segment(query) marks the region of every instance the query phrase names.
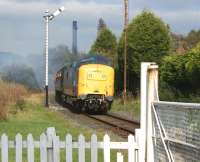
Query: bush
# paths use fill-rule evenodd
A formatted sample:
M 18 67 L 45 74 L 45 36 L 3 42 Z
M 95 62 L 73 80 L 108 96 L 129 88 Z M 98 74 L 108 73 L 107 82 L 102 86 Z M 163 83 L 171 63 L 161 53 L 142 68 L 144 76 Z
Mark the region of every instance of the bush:
M 22 103 L 23 98 L 27 95 L 28 95 L 28 93 L 25 87 L 21 85 L 18 84 L 8 83 L 5 82 L 0 80 L 0 120 L 4 120 L 7 119 L 10 105 L 18 103 L 17 105 L 21 107 L 20 101 Z
M 200 79 L 200 44 L 197 45 L 197 46 L 183 55 L 174 55 L 166 56 L 163 60 L 160 70 L 161 90 L 160 90 L 162 98 L 163 99 L 169 98 L 173 98 L 177 101 L 179 100 L 184 101 L 188 101 L 188 99 L 192 100 L 191 96 L 192 96 L 197 99 L 194 100 L 196 101 L 200 100 L 199 99 L 198 95 L 200 90 L 200 83 L 199 85 Z

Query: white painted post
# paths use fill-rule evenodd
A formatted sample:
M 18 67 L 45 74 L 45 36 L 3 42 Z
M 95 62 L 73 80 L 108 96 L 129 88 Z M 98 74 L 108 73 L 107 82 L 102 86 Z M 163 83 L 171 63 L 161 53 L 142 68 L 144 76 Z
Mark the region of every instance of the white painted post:
M 117 162 L 123 162 L 123 156 L 121 152 L 117 152 Z M 131 161 L 134 162 L 136 161 Z
M 60 143 L 59 136 L 54 136 L 53 139 L 53 158 L 54 162 L 60 162 Z
M 140 138 L 143 139 L 140 141 L 139 156 L 139 162 L 154 162 L 153 153 L 152 133 L 152 129 L 151 102 L 158 98 L 158 92 L 155 91 L 155 89 L 158 90 L 156 86 L 157 83 L 158 85 L 158 82 L 156 78 L 151 76 L 154 74 L 153 76 L 155 76 L 155 70 L 159 69 L 158 68 L 158 66 L 154 63 L 142 63 L 141 66 L 141 103 L 140 126 L 141 130 L 140 134 Z M 153 74 L 152 72 L 153 70 Z
M 15 150 L 16 148 L 15 152 L 16 150 L 16 157 L 15 155 L 16 161 L 17 162 L 22 162 L 22 138 L 21 134 L 17 134 L 15 140 L 16 145 Z
M 8 162 L 8 138 L 6 134 L 3 134 L 1 137 L 1 161 L 4 162 Z
M 133 135 L 129 135 L 128 138 L 128 147 L 129 145 L 128 150 L 128 162 L 135 162 L 135 139 Z
M 79 145 L 79 151 L 78 149 L 79 156 L 78 154 L 79 160 L 79 162 L 85 162 L 85 137 L 81 134 L 79 137 L 78 141 Z
M 141 139 L 140 135 L 141 133 L 141 129 L 135 129 L 135 140 L 138 147 L 138 149 L 140 149 L 141 145 L 141 142 L 140 137 Z M 135 156 L 136 162 L 140 161 L 139 160 L 139 150 L 137 150 L 135 152 L 136 158 Z M 142 138 L 142 140 L 143 140 L 143 139 Z
M 110 137 L 106 134 L 104 137 L 104 162 L 110 162 Z
M 49 144 L 50 142 L 51 146 L 50 148 L 47 148 L 47 161 L 49 162 L 53 162 L 53 157 L 54 159 L 53 154 L 53 139 L 56 135 L 55 128 L 54 127 L 51 127 L 47 128 L 46 135 L 47 133 L 47 140 Z
M 148 66 L 152 63 L 146 63 L 142 62 L 141 65 L 141 79 L 140 84 L 141 88 L 140 100 L 141 98 L 140 111 L 140 122 L 141 134 L 140 139 L 141 137 L 141 143 L 139 151 L 139 162 L 145 162 L 146 160 L 146 131 L 147 115 L 147 86 Z
M 98 146 L 97 137 L 94 133 L 91 137 L 91 162 L 97 162 L 98 160 Z
M 32 134 L 28 134 L 27 139 L 27 158 L 28 162 L 34 162 L 34 142 Z
M 147 133 L 146 131 L 147 139 L 147 162 L 154 162 L 154 153 L 153 138 L 153 123 L 152 116 L 153 118 L 152 111 L 152 103 L 153 101 L 157 101 L 159 100 L 158 97 L 158 65 L 154 64 L 150 64 L 148 68 L 148 93 L 147 110 Z
M 72 137 L 69 133 L 66 137 L 66 162 L 72 162 Z
M 47 162 L 47 138 L 45 134 L 44 133 L 40 135 L 40 162 Z

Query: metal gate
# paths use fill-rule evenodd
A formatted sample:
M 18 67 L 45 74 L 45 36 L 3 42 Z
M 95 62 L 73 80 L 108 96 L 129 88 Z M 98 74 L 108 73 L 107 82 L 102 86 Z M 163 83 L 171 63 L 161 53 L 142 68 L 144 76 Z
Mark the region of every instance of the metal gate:
M 154 63 L 142 63 L 141 68 L 141 119 L 140 123 L 141 127 L 141 132 L 143 135 L 143 142 L 140 148 L 140 157 L 145 157 L 140 160 L 142 161 L 149 162 L 200 162 L 200 104 L 191 103 L 169 102 L 163 101 L 159 101 L 158 88 L 158 66 Z

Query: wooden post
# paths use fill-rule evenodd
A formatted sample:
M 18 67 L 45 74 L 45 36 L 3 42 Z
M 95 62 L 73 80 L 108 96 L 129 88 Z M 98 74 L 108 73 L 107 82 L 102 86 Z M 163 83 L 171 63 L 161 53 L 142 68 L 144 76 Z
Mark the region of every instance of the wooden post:
M 128 138 L 128 147 L 129 145 L 128 152 L 128 162 L 135 162 L 135 146 L 136 142 L 135 141 L 135 137 L 133 135 L 129 135 Z
M 94 133 L 91 137 L 91 162 L 97 162 L 98 160 L 98 146 L 97 137 Z
M 117 162 L 123 162 L 124 160 L 123 161 L 123 156 L 121 152 L 117 152 Z M 133 162 L 134 162 L 134 161 L 133 160 Z
M 15 139 L 16 145 L 15 151 L 16 153 L 15 159 L 16 157 L 16 162 L 22 162 L 22 138 L 21 134 L 17 134 Z
M 45 134 L 43 132 L 40 136 L 40 162 L 47 162 L 47 145 L 46 147 L 47 143 L 47 138 Z
M 110 162 L 110 137 L 106 134 L 104 137 L 104 162 Z
M 34 142 L 32 134 L 28 134 L 27 139 L 27 158 L 28 162 L 34 162 Z
M 139 162 L 154 162 L 153 152 L 152 133 L 152 116 L 151 103 L 154 101 L 158 100 L 158 66 L 154 63 L 146 63 L 146 62 L 141 64 L 141 107 L 140 105 L 141 112 L 140 116 L 141 138 L 140 144 L 139 153 Z
M 8 138 L 6 134 L 3 134 L 1 137 L 1 161 L 4 162 L 8 162 L 8 147 L 9 149 L 8 142 Z
M 147 134 L 146 132 L 147 140 L 147 161 L 150 162 L 154 162 L 154 153 L 153 138 L 152 140 L 153 134 L 153 123 L 152 116 L 153 118 L 152 111 L 152 102 L 154 101 L 158 101 L 158 65 L 154 64 L 151 64 L 148 69 L 148 90 L 147 113 Z
M 66 137 L 66 162 L 72 162 L 72 137 L 69 133 Z
M 53 154 L 54 156 L 53 145 L 53 139 L 56 135 L 55 128 L 54 127 L 50 127 L 46 129 L 48 130 L 46 132 L 47 138 L 47 143 L 50 143 L 50 148 L 47 148 L 47 162 L 54 162 L 53 159 L 54 159 Z
M 79 162 L 85 162 L 85 137 L 81 134 L 80 136 L 79 134 L 78 144 L 79 142 L 79 147 L 78 152 Z

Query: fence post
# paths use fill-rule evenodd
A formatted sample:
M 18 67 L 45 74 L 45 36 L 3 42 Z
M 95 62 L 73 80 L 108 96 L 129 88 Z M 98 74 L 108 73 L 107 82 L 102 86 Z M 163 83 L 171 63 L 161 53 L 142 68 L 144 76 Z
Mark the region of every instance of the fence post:
M 110 137 L 106 134 L 104 137 L 104 162 L 110 162 Z
M 32 134 L 28 134 L 27 139 L 27 158 L 28 162 L 34 162 L 34 142 Z
M 66 162 L 72 162 L 72 137 L 69 133 L 66 137 Z
M 135 145 L 136 147 L 135 143 L 136 145 L 135 141 L 135 137 L 133 135 L 129 135 L 128 138 L 128 146 L 129 144 L 128 153 L 128 162 L 135 162 Z
M 91 162 L 97 162 L 98 160 L 98 145 L 97 138 L 96 134 L 93 134 L 91 137 Z
M 54 127 L 51 127 L 47 128 L 46 134 L 47 136 L 47 143 L 50 144 L 50 148 L 47 148 L 47 162 L 53 162 L 54 156 L 53 158 L 54 153 L 53 148 L 53 139 L 56 135 L 55 128 Z
M 81 134 L 80 134 L 78 139 L 79 147 L 78 152 L 79 162 L 85 162 L 85 137 Z
M 158 87 L 158 66 L 154 63 L 147 62 L 143 62 L 141 65 L 141 104 L 140 108 L 141 110 L 140 118 L 141 138 L 139 152 L 139 162 L 152 162 L 154 161 L 153 154 L 152 132 L 152 124 L 151 105 L 152 101 L 158 100 L 158 91 L 157 93 Z
M 1 137 L 1 161 L 4 162 L 8 162 L 8 147 L 9 149 L 8 142 L 8 138 L 6 134 L 3 134 Z
M 123 156 L 121 152 L 117 152 L 117 162 L 123 162 Z M 133 160 L 133 162 L 134 162 L 134 161 Z
M 150 162 L 154 162 L 154 153 L 153 138 L 153 126 L 152 103 L 153 101 L 157 101 L 159 100 L 158 97 L 158 65 L 154 64 L 150 64 L 148 70 L 148 91 L 147 114 L 147 148 L 147 161 Z
M 40 162 L 47 162 L 47 138 L 45 134 L 43 132 L 40 136 Z
M 15 159 L 16 157 L 16 162 L 22 162 L 22 138 L 21 134 L 17 134 L 15 140 L 16 146 L 15 150 L 16 154 Z

